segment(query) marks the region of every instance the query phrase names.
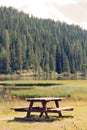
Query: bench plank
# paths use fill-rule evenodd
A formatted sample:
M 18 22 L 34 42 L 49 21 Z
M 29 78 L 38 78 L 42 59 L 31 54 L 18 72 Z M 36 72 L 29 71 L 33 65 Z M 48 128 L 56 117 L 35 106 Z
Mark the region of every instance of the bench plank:
M 60 111 L 71 111 L 75 108 L 73 107 L 63 107 L 59 108 L 47 108 L 47 110 L 45 111 L 49 112 L 58 113 Z M 21 108 L 10 108 L 13 110 L 20 112 L 27 112 L 28 111 L 28 107 L 23 107 Z M 31 107 L 33 108 L 29 111 L 34 112 L 45 112 L 42 107 Z
M 74 107 L 60 107 L 62 108 L 58 108 L 48 109 L 47 112 L 50 112 L 57 113 L 61 111 L 70 111 L 74 110 Z
M 30 107 L 19 107 L 17 108 L 10 108 L 13 110 L 20 112 L 27 112 L 29 108 Z M 34 112 L 32 111 L 37 111 L 37 112 L 41 111 L 41 108 L 37 106 L 33 106 L 35 107 L 32 107 L 31 111 Z
M 21 108 L 11 108 L 12 110 L 20 112 L 27 112 L 28 111 L 28 107 L 21 107 L 23 108 L 19 107 Z

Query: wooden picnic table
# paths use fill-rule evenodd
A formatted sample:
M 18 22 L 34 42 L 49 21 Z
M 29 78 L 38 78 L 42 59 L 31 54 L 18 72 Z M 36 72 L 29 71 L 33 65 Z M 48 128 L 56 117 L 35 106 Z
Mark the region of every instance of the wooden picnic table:
M 49 117 L 48 114 L 49 113 L 58 113 L 59 117 L 63 116 L 62 115 L 62 112 L 60 111 L 69 111 L 73 110 L 73 107 L 64 107 L 60 108 L 59 105 L 59 101 L 64 100 L 62 99 L 66 99 L 62 97 L 55 98 L 55 97 L 50 98 L 52 97 L 44 97 L 42 98 L 29 98 L 25 99 L 27 100 L 28 103 L 29 101 L 29 106 L 28 107 L 16 108 L 11 108 L 14 109 L 16 111 L 23 112 L 27 112 L 26 117 L 29 118 L 31 114 L 31 112 L 40 112 L 39 118 L 40 116 L 41 118 L 44 113 L 47 119 Z M 48 108 L 47 105 L 48 102 L 54 102 L 55 103 L 55 107 L 51 108 L 53 107 Z M 42 104 L 41 108 L 40 106 L 34 106 L 35 101 L 36 102 L 40 102 Z
M 30 102 L 29 108 L 27 113 L 27 117 L 29 117 L 32 110 L 33 111 L 38 111 L 41 112 L 40 115 L 41 118 L 44 112 L 47 118 L 48 116 L 48 110 L 49 112 L 54 108 L 47 108 L 47 103 L 53 101 L 55 102 L 56 108 L 59 108 L 59 101 L 63 100 L 65 98 L 53 98 L 47 97 L 49 98 L 45 97 L 47 98 L 31 98 L 26 100 L 29 102 Z M 33 106 L 34 102 L 41 102 L 42 106 L 42 108 L 38 107 L 39 108 L 35 108 L 35 110 L 33 108 Z M 59 111 L 59 116 L 62 116 L 61 111 Z

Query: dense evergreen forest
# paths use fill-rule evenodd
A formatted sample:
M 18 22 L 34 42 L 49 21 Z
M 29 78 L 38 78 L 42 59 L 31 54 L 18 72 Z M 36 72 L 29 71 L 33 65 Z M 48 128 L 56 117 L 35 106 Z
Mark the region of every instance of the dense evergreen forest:
M 0 73 L 12 73 L 17 71 L 26 70 L 32 69 L 35 72 L 42 70 L 45 72 L 52 72 L 54 71 L 58 73 L 67 72 L 74 73 L 78 71 L 82 72 L 83 68 L 83 64 L 87 64 L 87 30 L 82 30 L 79 26 L 69 25 L 65 24 L 67 23 L 62 23 L 58 21 L 56 22 L 52 20 L 48 19 L 45 20 L 36 18 L 32 16 L 33 17 L 29 17 L 29 15 L 22 12 L 19 12 L 11 7 L 8 8 L 4 7 L 0 7 Z

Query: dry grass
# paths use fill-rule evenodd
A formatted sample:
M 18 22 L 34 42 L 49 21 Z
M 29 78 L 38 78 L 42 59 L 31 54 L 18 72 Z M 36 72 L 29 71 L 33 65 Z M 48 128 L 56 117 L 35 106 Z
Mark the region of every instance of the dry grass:
M 20 127 L 20 130 L 54 130 L 52 129 L 57 130 L 86 130 L 87 128 L 87 122 L 86 124 L 87 118 L 87 114 L 86 116 L 87 110 L 87 103 L 83 101 L 67 101 L 69 100 L 61 102 L 61 106 L 72 106 L 72 104 L 75 108 L 74 111 L 67 112 L 63 112 L 63 116 L 64 116 L 63 118 L 59 118 L 58 119 L 57 114 L 48 114 L 50 115 L 50 119 L 49 120 L 45 120 L 43 116 L 42 119 L 37 120 L 37 117 L 36 117 L 34 121 L 28 121 L 18 120 L 14 120 L 14 117 L 20 117 L 18 116 L 23 117 L 27 114 L 25 113 L 15 112 L 9 109 L 11 107 L 19 106 L 23 106 L 24 104 L 24 106 L 29 105 L 24 101 L 14 101 L 14 104 L 13 102 L 0 104 L 0 116 L 1 114 L 0 121 L 0 129 L 3 130 L 18 130 Z M 55 105 L 53 104 L 49 104 L 50 106 Z M 38 116 L 38 114 L 34 113 L 37 116 Z
M 28 104 L 27 102 L 20 100 L 14 100 L 14 102 L 1 102 L 0 105 L 0 129 L 3 130 L 36 130 L 87 130 L 87 101 L 85 100 L 67 99 L 67 100 L 61 102 L 60 105 L 63 106 L 73 106 L 75 107 L 74 111 L 67 112 L 63 112 L 63 118 L 58 118 L 57 114 L 48 114 L 50 115 L 50 119 L 48 120 L 44 119 L 44 116 L 41 120 L 40 118 L 38 121 L 36 117 L 35 120 L 31 121 L 15 120 L 14 121 L 14 117 L 23 117 L 27 114 L 25 113 L 21 113 L 15 112 L 9 109 L 12 107 L 19 106 L 27 106 Z M 65 85 L 66 86 L 81 87 L 87 87 L 87 82 L 86 80 L 82 81 L 76 81 L 78 80 L 72 81 L 74 80 L 70 81 L 65 80 L 63 81 L 50 81 L 51 82 L 61 83 Z M 50 102 L 49 106 L 53 106 L 55 104 L 51 103 Z M 33 113 L 37 116 L 35 117 L 39 116 L 35 113 Z M 34 83 L 35 82 L 35 83 L 38 81 L 33 81 L 33 82 Z M 27 81 L 26 82 L 31 82 L 32 82 L 32 81 Z M 13 81 L 11 82 L 15 82 L 17 81 Z M 20 82 L 23 83 L 21 82 L 25 83 L 23 81 Z M 43 81 L 39 81 L 40 83 Z M 45 82 L 49 82 L 49 81 L 45 81 Z M 19 82 L 18 80 L 17 82 Z

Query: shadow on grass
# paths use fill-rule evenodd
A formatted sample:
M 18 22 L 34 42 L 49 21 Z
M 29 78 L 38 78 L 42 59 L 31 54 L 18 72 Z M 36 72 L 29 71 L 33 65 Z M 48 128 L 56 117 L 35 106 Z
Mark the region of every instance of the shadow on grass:
M 64 85 L 61 83 L 13 83 L 15 84 L 9 83 L 0 83 L 0 85 L 10 87 L 11 86 L 15 87 L 13 86 L 22 86 L 20 87 L 25 86 L 31 86 L 29 87 L 36 86 L 42 86 L 46 87 L 56 85 Z
M 19 122 L 23 123 L 32 122 L 30 123 L 39 122 L 50 122 L 57 121 L 61 121 L 68 118 L 73 118 L 73 116 L 64 116 L 60 117 L 56 116 L 51 116 L 48 118 L 47 118 L 44 116 L 41 118 L 37 116 L 33 115 L 29 118 L 23 117 L 16 117 L 12 120 L 8 120 L 7 122 Z

